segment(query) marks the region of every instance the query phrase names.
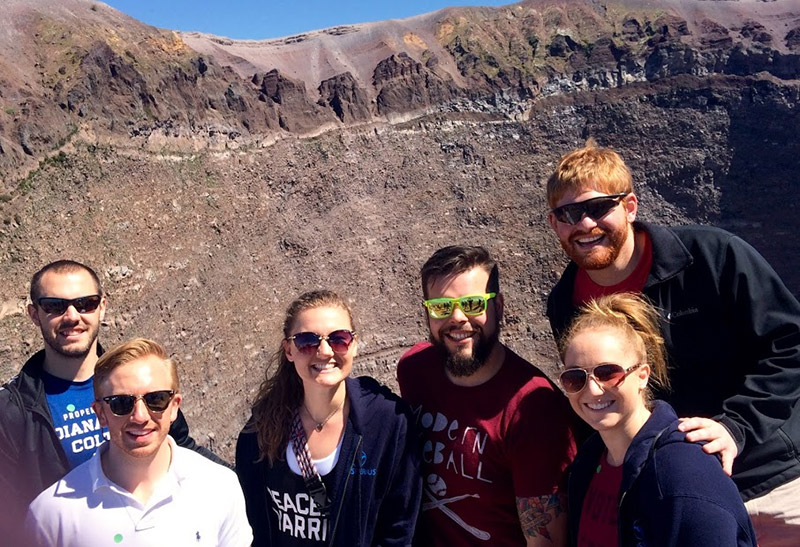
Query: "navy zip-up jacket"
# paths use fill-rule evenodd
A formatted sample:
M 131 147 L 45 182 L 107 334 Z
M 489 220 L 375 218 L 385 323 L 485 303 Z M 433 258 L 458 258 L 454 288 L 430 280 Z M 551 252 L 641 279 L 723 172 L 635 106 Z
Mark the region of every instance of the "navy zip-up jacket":
M 732 480 L 724 474 L 717 458 L 704 452 L 701 444 L 685 441 L 685 434 L 677 430 L 679 421 L 674 411 L 667 403 L 656 401 L 651 416 L 634 438 L 625 455 L 618 509 L 619 546 L 647 546 L 705 547 L 756 546 L 756 536 L 743 503 Z M 568 516 L 571 546 L 577 544 L 579 522 L 585 496 L 605 447 L 599 434 L 593 434 L 582 447 L 571 467 L 568 482 Z
M 730 233 L 713 227 L 687 226 L 669 228 L 635 221 L 633 229 L 646 231 L 652 240 L 653 262 L 643 293 L 662 314 L 661 327 L 668 355 L 671 392 L 656 392 L 655 397 L 669 402 L 681 417 L 714 417 L 729 430 L 740 451 L 733 464 L 733 479 L 745 501 L 762 495 L 800 476 L 800 310 L 800 304 L 761 255 L 743 240 Z M 571 261 L 548 298 L 547 313 L 556 339 L 561 335 L 576 312 L 571 300 L 578 266 Z
M 385 546 L 410 546 L 420 506 L 422 487 L 420 471 L 420 454 L 415 435 L 409 431 L 413 423 L 409 407 L 386 387 L 369 377 L 346 378 L 347 396 L 350 402 L 350 410 L 337 464 L 332 472 L 331 505 L 328 545 L 347 547 L 378 545 Z M 254 546 L 279 545 L 272 535 L 266 474 L 292 474 L 285 460 L 280 459 L 271 466 L 266 458 L 260 462 L 257 436 L 250 421 L 239 436 L 236 451 L 236 470 L 245 495 L 248 517 L 254 533 Z

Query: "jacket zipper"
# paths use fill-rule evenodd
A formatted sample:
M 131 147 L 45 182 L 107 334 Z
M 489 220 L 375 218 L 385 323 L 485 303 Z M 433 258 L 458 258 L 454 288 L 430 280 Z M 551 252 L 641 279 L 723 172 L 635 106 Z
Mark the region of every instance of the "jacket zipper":
M 334 521 L 334 524 L 331 532 L 331 536 L 329 545 L 334 545 L 335 535 L 338 527 L 338 523 L 351 474 L 351 471 L 354 467 L 356 458 L 359 452 L 362 442 L 362 436 L 358 434 L 357 442 L 349 467 L 348 467 L 343 488 L 343 494 L 339 502 Z

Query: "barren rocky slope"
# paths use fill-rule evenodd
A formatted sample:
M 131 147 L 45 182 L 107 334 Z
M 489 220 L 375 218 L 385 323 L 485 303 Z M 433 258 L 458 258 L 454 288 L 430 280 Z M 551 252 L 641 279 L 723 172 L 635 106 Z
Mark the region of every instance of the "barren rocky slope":
M 800 167 L 798 57 L 800 10 L 791 11 L 787 2 L 525 2 L 501 9 L 450 9 L 412 19 L 316 32 L 290 39 L 244 44 L 215 37 L 180 35 L 143 25 L 99 3 L 77 0 L 55 2 L 11 0 L 1 9 L 9 22 L 0 33 L 0 221 L 0 380 L 10 377 L 41 341 L 23 313 L 29 276 L 44 263 L 63 256 L 86 261 L 101 271 L 111 304 L 101 337 L 107 345 L 139 334 L 162 340 L 184 365 L 185 407 L 196 437 L 228 457 L 276 338 L 284 308 L 301 291 L 325 285 L 351 298 L 361 338 L 358 370 L 393 384 L 393 366 L 403 349 L 426 336 L 417 277 L 418 267 L 437 247 L 454 242 L 485 244 L 498 256 L 508 306 L 503 338 L 519 353 L 552 373 L 555 359 L 542 302 L 564 264 L 559 248 L 546 227 L 543 183 L 559 156 L 591 136 L 618 149 L 633 167 L 645 218 L 674 223 L 698 221 L 720 225 L 744 236 L 769 258 L 797 294 L 800 290 L 800 247 L 793 210 Z

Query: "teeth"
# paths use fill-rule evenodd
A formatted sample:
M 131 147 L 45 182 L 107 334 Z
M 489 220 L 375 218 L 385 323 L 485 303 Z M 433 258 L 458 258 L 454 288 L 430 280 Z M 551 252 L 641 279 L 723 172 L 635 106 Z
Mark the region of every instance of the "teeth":
M 472 337 L 474 333 L 463 333 L 465 332 L 459 333 L 451 332 L 447 334 L 451 338 L 457 341 L 459 341 Z
M 326 363 L 328 364 L 312 365 L 313 369 L 320 372 L 322 371 L 334 369 L 336 365 L 332 363 Z
M 576 241 L 580 244 L 586 245 L 587 244 L 595 243 L 599 241 L 604 237 L 601 233 L 600 235 L 587 238 L 577 238 Z
M 613 404 L 613 400 L 608 402 L 598 403 L 587 403 L 586 406 L 587 406 L 591 409 L 596 411 L 601 410 L 607 408 Z

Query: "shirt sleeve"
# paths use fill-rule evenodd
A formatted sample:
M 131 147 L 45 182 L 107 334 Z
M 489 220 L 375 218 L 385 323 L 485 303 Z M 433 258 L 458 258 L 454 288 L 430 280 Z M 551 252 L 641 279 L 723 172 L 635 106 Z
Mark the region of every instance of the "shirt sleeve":
M 35 547 L 45 547 L 57 544 L 57 538 L 48 532 L 47 526 L 42 523 L 38 517 L 39 513 L 46 518 L 51 513 L 45 509 L 47 508 L 37 509 L 33 503 L 27 513 L 24 523 L 24 530 L 22 535 L 26 544 Z
M 225 486 L 228 491 L 229 504 L 228 505 L 228 512 L 223 522 L 219 532 L 218 545 L 229 547 L 246 547 L 251 545 L 253 540 L 252 530 L 249 524 L 242 489 L 235 474 L 232 471 L 225 469 Z

